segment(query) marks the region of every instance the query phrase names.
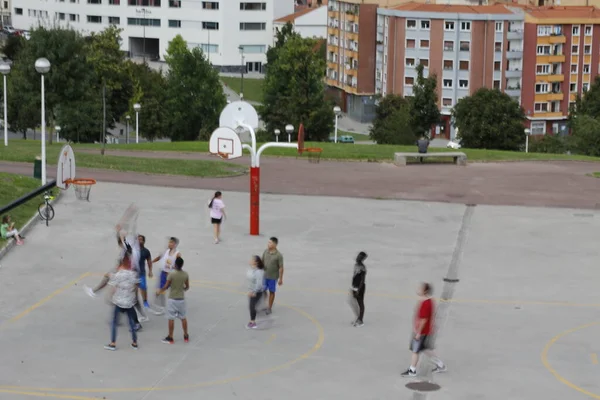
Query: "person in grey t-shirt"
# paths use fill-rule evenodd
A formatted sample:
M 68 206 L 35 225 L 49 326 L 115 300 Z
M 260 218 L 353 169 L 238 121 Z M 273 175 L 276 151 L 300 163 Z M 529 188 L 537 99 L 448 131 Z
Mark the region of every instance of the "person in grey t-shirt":
M 417 141 L 418 153 L 425 154 L 427 153 L 430 142 L 425 136 L 421 136 L 421 138 Z M 420 158 L 420 162 L 423 162 L 423 158 L 421 156 Z

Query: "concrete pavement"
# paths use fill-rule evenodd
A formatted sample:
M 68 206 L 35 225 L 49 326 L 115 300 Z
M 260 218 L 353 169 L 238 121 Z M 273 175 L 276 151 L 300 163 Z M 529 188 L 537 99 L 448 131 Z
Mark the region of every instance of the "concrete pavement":
M 92 188 L 91 203 L 78 201 L 69 190 L 56 206 L 56 217 L 47 228 L 41 224 L 29 233 L 26 246 L 15 248 L 2 262 L 0 289 L 0 321 L 4 360 L 0 365 L 0 399 L 52 398 L 131 400 L 210 398 L 218 400 L 249 399 L 425 399 L 429 400 L 586 399 L 578 390 L 600 396 L 597 361 L 599 325 L 591 325 L 600 307 L 597 297 L 598 249 L 593 238 L 600 226 L 597 212 L 566 209 L 507 207 L 302 196 L 262 195 L 261 237 L 248 236 L 248 194 L 224 192 L 228 215 L 221 244 L 213 245 L 205 205 L 213 191 L 101 183 Z M 131 201 L 142 209 L 137 229 L 145 234 L 154 256 L 163 250 L 168 235 L 178 235 L 193 287 L 188 293 L 191 343 L 184 345 L 177 325 L 175 346 L 161 344 L 167 323 L 155 316 L 139 335 L 140 350 L 130 350 L 127 328 L 120 327 L 116 353 L 101 348 L 108 340 L 108 307 L 102 298 L 92 300 L 83 293 L 82 284 L 93 285 L 113 264 L 116 254 L 113 225 Z M 438 312 L 438 351 L 449 367 L 448 373 L 432 377 L 441 389 L 428 395 L 412 393 L 404 384 L 422 379 L 403 379 L 398 376 L 409 362 L 408 345 L 417 283 L 432 281 L 436 295 L 446 297 Z M 244 280 L 249 255 L 261 253 L 270 235 L 278 236 L 285 263 L 284 285 L 279 288 L 272 323 L 255 332 L 243 329 L 248 317 Z M 365 327 L 350 327 L 352 316 L 346 300 L 355 254 L 362 250 L 368 253 Z M 458 283 L 444 283 L 446 277 L 458 279 Z M 426 379 L 428 369 L 424 363 L 421 372 Z

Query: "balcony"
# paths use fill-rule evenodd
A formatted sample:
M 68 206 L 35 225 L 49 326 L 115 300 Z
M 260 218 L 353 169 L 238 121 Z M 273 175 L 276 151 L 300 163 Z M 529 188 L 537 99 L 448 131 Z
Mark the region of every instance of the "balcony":
M 521 50 L 511 50 L 507 52 L 507 59 L 522 59 L 523 57 L 523 51 Z
M 550 44 L 554 44 L 565 43 L 566 41 L 566 36 L 565 36 L 561 34 L 559 35 L 551 35 L 549 38 L 549 42 Z
M 548 58 L 549 62 L 552 63 L 561 63 L 566 61 L 566 57 L 563 53 L 563 55 L 550 55 Z
M 521 40 L 524 38 L 524 34 L 523 30 L 511 30 L 507 32 L 507 39 L 510 40 Z
M 564 97 L 564 94 L 561 92 L 558 92 L 554 93 L 550 93 L 546 96 L 548 101 L 562 101 Z
M 564 80 L 564 75 L 560 74 L 554 74 L 552 75 L 548 75 L 546 76 L 546 80 L 549 82 L 563 82 Z
M 544 118 L 551 119 L 549 118 L 558 119 L 566 116 L 562 112 L 558 111 L 560 112 L 534 112 L 533 116 L 536 118 Z
M 505 93 L 511 97 L 520 97 L 521 93 L 521 89 L 517 87 L 508 87 L 505 89 Z
M 520 70 L 514 69 L 512 70 L 506 70 L 505 73 L 505 77 L 508 78 L 521 78 L 522 76 L 522 71 Z

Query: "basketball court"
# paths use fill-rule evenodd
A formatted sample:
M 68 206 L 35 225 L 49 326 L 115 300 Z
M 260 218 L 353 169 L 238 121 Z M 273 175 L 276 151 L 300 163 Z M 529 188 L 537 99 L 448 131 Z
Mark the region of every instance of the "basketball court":
M 56 215 L 47 228 L 42 221 L 27 234 L 27 245 L 14 248 L 0 263 L 0 330 L 4 345 L 0 374 L 0 399 L 56 398 L 67 399 L 284 399 L 535 399 L 600 399 L 599 372 L 600 301 L 597 288 L 600 275 L 595 237 L 600 221 L 596 212 L 567 209 L 482 206 L 470 207 L 454 204 L 279 195 L 261 195 L 261 235 L 249 235 L 249 194 L 223 192 L 229 219 L 223 224 L 223 243 L 214 245 L 205 207 L 211 191 L 100 183 L 92 188 L 89 202 L 78 200 L 72 190 L 66 191 L 55 206 Z M 137 227 L 154 256 L 165 249 L 167 236 L 177 236 L 193 288 L 187 293 L 191 341 L 184 344 L 177 324 L 174 345 L 161 344 L 167 328 L 164 317 L 153 317 L 139 334 L 139 351 L 129 348 L 130 338 L 125 324 L 119 328 L 116 353 L 102 349 L 109 339 L 109 307 L 102 296 L 91 300 L 81 286 L 94 285 L 116 260 L 114 224 L 132 201 L 141 209 Z M 408 345 L 417 283 L 432 281 L 435 295 L 449 299 L 439 305 L 437 347 L 449 371 L 432 377 L 421 367 L 424 380 L 432 380 L 440 389 L 429 393 L 412 391 L 404 386 L 421 380 L 399 378 L 409 361 Z M 269 236 L 278 236 L 285 259 L 284 285 L 278 291 L 272 321 L 254 332 L 243 329 L 248 320 L 245 274 L 251 254 L 262 254 Z M 346 300 L 356 254 L 363 249 L 368 253 L 365 327 L 351 328 L 352 315 Z

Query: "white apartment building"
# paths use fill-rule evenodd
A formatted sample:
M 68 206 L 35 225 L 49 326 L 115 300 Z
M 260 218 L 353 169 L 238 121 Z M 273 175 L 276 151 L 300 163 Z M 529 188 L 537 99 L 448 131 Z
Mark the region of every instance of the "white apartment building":
M 276 29 L 281 30 L 289 21 L 294 26 L 294 30 L 304 38 L 327 38 L 327 6 L 308 7 L 289 15 L 285 16 L 274 21 L 274 38 Z
M 266 61 L 266 51 L 272 43 L 273 21 L 294 12 L 294 0 L 267 0 L 245 1 L 218 0 L 212 1 L 189 0 L 20 0 L 13 4 L 12 16 L 13 26 L 18 29 L 30 29 L 40 25 L 51 26 L 55 24 L 72 27 L 82 33 L 97 32 L 112 24 L 122 28 L 122 48 L 133 57 L 145 57 L 151 60 L 163 60 L 169 43 L 177 34 L 181 34 L 191 48 L 200 47 L 209 58 L 211 63 L 223 72 L 239 72 L 244 64 L 249 72 L 261 72 Z
M 11 0 L 0 0 L 0 18 L 1 24 L 2 26 L 11 24 Z

